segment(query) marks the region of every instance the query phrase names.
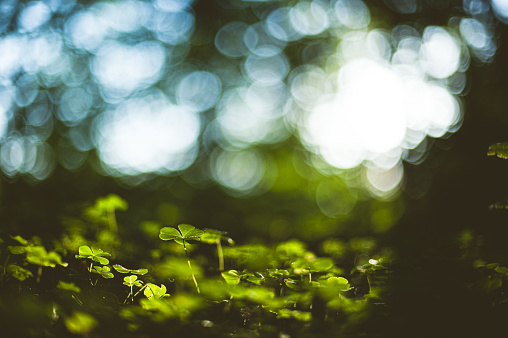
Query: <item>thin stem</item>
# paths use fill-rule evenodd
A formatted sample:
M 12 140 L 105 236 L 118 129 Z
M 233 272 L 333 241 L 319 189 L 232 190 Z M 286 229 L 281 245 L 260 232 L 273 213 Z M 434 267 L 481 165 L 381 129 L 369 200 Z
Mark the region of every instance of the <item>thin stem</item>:
M 219 237 L 216 242 L 217 244 L 217 250 L 219 261 L 219 269 L 221 272 L 224 271 L 224 258 L 223 251 L 221 243 L 221 239 Z
M 368 291 L 369 295 L 371 295 L 372 288 L 371 287 L 371 279 L 369 274 L 367 272 L 367 278 L 368 286 L 369 290 Z
M 131 283 L 130 287 L 131 285 L 131 292 L 129 293 L 124 301 L 124 304 L 126 304 L 126 303 L 129 298 L 129 296 L 131 296 L 131 300 L 133 303 L 134 297 L 135 297 L 147 286 L 146 284 L 142 287 L 134 294 L 133 293 L 133 286 Z
M 200 290 L 192 268 L 189 255 L 187 249 L 186 250 L 185 240 L 181 241 L 183 242 L 184 249 L 187 257 L 188 266 L 189 266 L 194 283 L 197 290 L 198 294 L 200 294 Z
M 114 208 L 108 208 L 107 215 L 108 213 L 108 221 L 110 228 L 110 229 L 113 233 L 118 234 L 118 227 L 116 219 L 115 210 Z
M 127 304 L 126 303 L 129 298 L 130 295 L 131 297 L 131 293 L 129 293 L 123 303 L 123 304 Z
M 92 274 L 93 260 L 90 265 L 89 272 L 90 274 L 89 279 L 92 286 L 94 286 L 94 284 L 92 280 L 92 277 L 91 272 Z
M 139 289 L 141 290 L 137 290 L 139 291 L 135 293 L 133 297 L 135 297 L 144 289 L 146 289 L 144 288 L 148 286 L 145 284 L 144 286 Z
M 71 297 L 79 304 L 77 305 L 83 306 L 83 302 L 73 294 Z
M 40 281 L 41 276 L 42 272 L 42 266 L 39 266 L 38 271 L 37 279 L 37 283 L 41 282 Z

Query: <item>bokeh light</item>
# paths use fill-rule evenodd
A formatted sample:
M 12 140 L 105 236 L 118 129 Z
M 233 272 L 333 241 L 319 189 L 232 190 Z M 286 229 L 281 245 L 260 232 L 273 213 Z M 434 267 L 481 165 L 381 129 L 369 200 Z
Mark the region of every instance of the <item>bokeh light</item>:
M 102 160 L 109 169 L 108 173 L 131 175 L 150 172 L 154 172 L 162 174 L 182 170 L 191 165 L 196 156 L 196 141 L 200 131 L 200 122 L 199 117 L 185 107 L 172 105 L 158 92 L 144 97 L 134 98 L 124 102 L 112 110 L 106 112 L 96 119 L 97 132 L 94 138 Z
M 405 151 L 417 147 L 427 136 L 440 137 L 452 130 L 461 122 L 460 106 L 457 99 L 439 79 L 448 78 L 460 70 L 461 45 L 456 37 L 443 28 L 431 26 L 424 30 L 422 36 L 418 36 L 413 29 L 404 27 L 394 30 L 392 37 L 399 40 L 392 52 L 390 37 L 382 31 L 374 30 L 366 34 L 352 34 L 338 45 L 344 64 L 337 73 L 327 74 L 322 70 L 313 67 L 314 74 L 306 77 L 316 79 L 316 87 L 328 82 L 335 85 L 336 91 L 319 97 L 309 104 L 310 97 L 302 101 L 307 103 L 307 117 L 300 127 L 302 139 L 309 149 L 321 155 L 331 165 L 344 169 L 353 168 L 363 163 L 368 166 L 366 177 L 373 193 L 378 196 L 389 196 L 400 187 L 403 175 L 400 160 Z M 294 80 L 296 99 L 304 92 L 299 81 Z
M 470 61 L 491 62 L 497 49 L 488 2 L 478 0 L 463 0 L 464 15 L 450 18 L 448 26 L 401 24 L 380 29 L 375 13 L 362 0 L 305 0 L 290 2 L 243 1 L 218 1 L 215 5 L 228 13 L 221 20 L 203 19 L 202 2 L 190 0 L 136 0 L 80 2 L 55 1 L 3 2 L 0 11 L 0 156 L 1 168 L 7 176 L 41 180 L 49 176 L 57 163 L 69 170 L 77 170 L 88 163 L 90 153 L 97 153 L 102 174 L 120 177 L 171 176 L 191 170 L 207 177 L 188 181 L 203 182 L 214 181 L 232 196 L 249 196 L 269 189 L 279 169 L 266 150 L 293 138 L 304 146 L 316 171 L 326 176 L 315 192 L 316 201 L 322 212 L 331 217 L 350 213 L 359 195 L 343 177 L 352 170 L 360 174 L 363 187 L 378 199 L 392 198 L 404 185 L 403 161 L 417 164 L 424 160 L 431 144 L 427 139 L 442 137 L 459 129 L 462 117 L 460 98 L 467 87 L 466 74 Z M 423 6 L 419 0 L 384 0 L 388 8 L 400 14 L 418 13 Z M 496 0 L 490 3 L 496 15 L 503 21 L 508 17 L 506 1 Z M 343 195 L 337 202 L 332 198 L 334 191 Z

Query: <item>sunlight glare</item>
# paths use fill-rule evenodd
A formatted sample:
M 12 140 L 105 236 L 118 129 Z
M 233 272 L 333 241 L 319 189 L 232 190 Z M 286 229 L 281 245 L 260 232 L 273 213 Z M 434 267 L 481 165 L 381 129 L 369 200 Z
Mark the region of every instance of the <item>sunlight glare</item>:
M 104 117 L 98 120 L 97 145 L 101 159 L 107 165 L 123 174 L 133 175 L 145 172 L 155 172 L 164 174 L 185 169 L 194 161 L 196 155 L 194 150 L 200 130 L 200 120 L 196 114 L 183 107 L 171 105 L 164 97 L 155 95 L 144 98 L 132 99 L 120 105 L 116 110 L 106 112 Z
M 105 99 L 112 98 L 121 98 L 130 94 L 136 89 L 150 86 L 159 79 L 165 60 L 165 50 L 158 42 L 150 41 L 146 41 L 133 46 L 122 44 L 117 42 L 113 42 L 106 44 L 100 48 L 92 63 L 92 71 L 94 75 L 103 87 Z

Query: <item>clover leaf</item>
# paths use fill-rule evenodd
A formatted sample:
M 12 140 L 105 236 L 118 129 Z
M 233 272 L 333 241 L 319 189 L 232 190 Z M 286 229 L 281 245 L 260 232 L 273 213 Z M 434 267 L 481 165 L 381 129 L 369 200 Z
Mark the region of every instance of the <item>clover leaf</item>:
M 131 276 L 124 277 L 124 281 L 123 284 L 129 287 L 130 287 L 130 292 L 127 296 L 126 300 L 123 302 L 125 303 L 129 297 L 130 295 L 133 302 L 135 296 L 143 289 L 139 290 L 135 295 L 133 291 L 133 286 L 140 287 L 142 287 L 143 281 L 139 280 L 137 276 L 135 275 L 129 275 Z
M 33 276 L 32 272 L 14 264 L 12 264 L 8 266 L 8 272 L 12 274 L 12 276 L 20 281 L 23 281 L 28 278 Z
M 124 277 L 124 281 L 123 284 L 131 287 L 134 286 L 136 286 L 141 287 L 143 282 L 140 280 L 137 279 L 139 278 L 135 275 L 129 275 L 131 276 Z
M 112 274 L 111 272 L 111 268 L 108 266 L 101 267 L 99 266 L 94 266 L 92 271 L 90 272 L 94 273 L 99 274 L 104 278 L 108 279 L 110 278 L 114 278 L 113 272 Z
M 68 283 L 63 281 L 59 281 L 57 288 L 61 289 L 62 290 L 72 291 L 78 293 L 82 292 L 81 291 L 81 289 L 73 283 Z
M 219 241 L 227 241 L 229 244 L 234 245 L 234 241 L 232 238 L 225 236 L 228 233 L 212 229 L 205 229 L 204 232 L 201 237 L 201 241 L 208 244 L 215 244 Z
M 144 269 L 144 268 L 133 270 L 135 269 L 128 269 L 118 264 L 114 264 L 113 267 L 117 272 L 122 273 L 129 273 L 139 275 L 145 275 L 147 272 L 148 274 L 148 269 Z
M 203 230 L 197 229 L 193 226 L 188 224 L 178 224 L 178 230 L 172 227 L 165 227 L 160 230 L 159 238 L 163 240 L 173 240 L 180 245 L 184 245 L 184 242 L 191 240 L 199 241 L 203 234 Z
M 221 273 L 222 276 L 225 280 L 228 285 L 234 286 L 238 284 L 239 284 L 241 278 L 237 270 L 228 270 L 230 271 L 225 271 Z
M 111 256 L 111 254 L 102 250 L 98 248 L 91 248 L 88 246 L 80 246 L 79 249 L 79 255 L 74 256 L 78 259 L 90 259 L 93 261 L 100 263 L 101 265 L 105 265 L 109 264 L 109 260 L 103 256 Z
M 151 283 L 147 283 L 145 288 L 144 291 L 144 295 L 150 300 L 154 300 L 159 299 L 165 297 L 169 297 L 169 294 L 166 294 L 166 288 L 164 284 L 160 284 L 162 285 L 160 287 L 156 285 Z

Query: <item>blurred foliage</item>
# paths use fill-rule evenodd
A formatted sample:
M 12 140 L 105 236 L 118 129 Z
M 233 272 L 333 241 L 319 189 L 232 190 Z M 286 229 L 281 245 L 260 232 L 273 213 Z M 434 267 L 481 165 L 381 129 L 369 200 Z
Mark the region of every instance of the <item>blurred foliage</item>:
M 95 246 L 81 245 L 77 251 L 69 249 L 66 257 L 71 258 L 73 252 L 77 253 L 71 263 L 63 265 L 52 278 L 38 279 L 34 285 L 31 281 L 32 272 L 17 265 L 5 263 L 1 280 L 4 288 L 13 283 L 12 277 L 17 280 L 24 292 L 36 297 L 35 293 L 54 288 L 62 291 L 50 297 L 51 307 L 43 311 L 49 311 L 47 325 L 53 321 L 60 324 L 44 329 L 57 335 L 62 333 L 63 328 L 74 334 L 100 334 L 108 332 L 108 323 L 112 320 L 123 324 L 115 327 L 115 332 L 125 335 L 153 332 L 150 328 L 170 321 L 190 333 L 200 331 L 199 325 L 194 327 L 196 321 L 207 322 L 206 327 L 214 327 L 212 331 L 235 336 L 239 330 L 261 334 L 267 319 L 273 332 L 286 332 L 288 322 L 295 333 L 300 330 L 313 331 L 312 323 L 316 320 L 344 327 L 348 326 L 347 315 L 357 313 L 369 303 L 369 292 L 374 293 L 375 288 L 382 288 L 381 283 L 364 293 L 353 293 L 357 286 L 346 278 L 350 274 L 336 265 L 339 257 L 319 257 L 307 248 L 304 242 L 294 239 L 271 246 L 260 244 L 235 245 L 224 248 L 224 263 L 229 270 L 221 272 L 210 255 L 206 243 L 215 244 L 222 240 L 233 243 L 232 239 L 217 231 L 208 229 L 204 231 L 187 224 L 181 224 L 176 228 L 160 227 L 160 238 L 164 240 L 175 240 L 186 251 L 188 247 L 196 258 L 191 262 L 188 254 L 186 259 L 178 258 L 179 252 L 164 249 L 166 242 L 158 241 L 153 246 L 164 252 L 165 261 L 159 255 L 150 257 L 141 250 L 129 261 L 148 268 L 130 269 L 118 264 L 110 266 L 111 260 L 122 259 L 122 249 L 115 256 Z M 23 246 L 2 246 L 2 253 L 22 254 L 35 244 L 19 236 L 9 238 Z M 341 258 L 345 251 L 366 253 L 365 249 L 373 247 L 362 243 L 351 246 L 342 244 Z M 193 279 L 196 287 L 194 293 L 189 286 L 189 279 Z M 78 264 L 83 259 L 90 261 L 90 266 Z M 124 277 L 114 275 L 113 270 L 121 274 L 131 274 Z M 204 244 L 191 246 L 188 240 Z M 68 233 L 63 233 L 62 240 L 68 241 Z M 137 242 L 132 238 L 125 238 L 124 242 Z M 73 223 L 69 222 L 68 231 L 73 231 Z M 121 287 L 122 284 L 128 287 L 127 295 Z M 102 279 L 92 278 L 92 274 L 100 275 Z M 102 297 L 101 292 L 107 293 L 109 297 Z M 42 243 L 36 237 L 32 242 Z M 157 285 L 163 280 L 170 283 Z M 363 267 L 360 273 L 367 276 Z M 196 280 L 201 284 L 201 292 Z

